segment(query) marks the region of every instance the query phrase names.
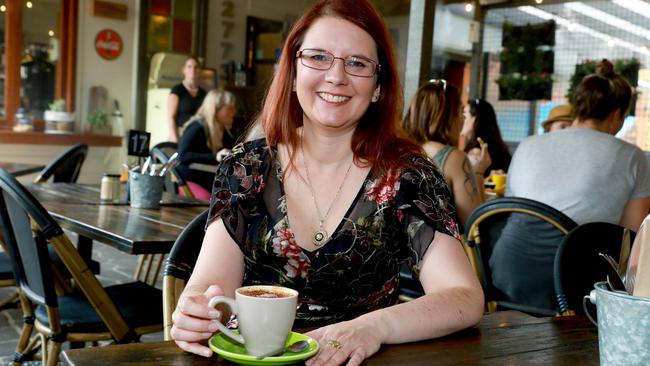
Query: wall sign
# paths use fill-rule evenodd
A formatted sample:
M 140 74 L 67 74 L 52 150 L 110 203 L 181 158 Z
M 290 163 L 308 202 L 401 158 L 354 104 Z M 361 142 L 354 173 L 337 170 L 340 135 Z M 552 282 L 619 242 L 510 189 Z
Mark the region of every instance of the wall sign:
M 123 48 L 123 43 L 122 39 L 118 33 L 109 29 L 105 29 L 100 31 L 97 35 L 95 39 L 95 48 L 100 57 L 106 60 L 113 60 L 117 58 L 121 55 Z

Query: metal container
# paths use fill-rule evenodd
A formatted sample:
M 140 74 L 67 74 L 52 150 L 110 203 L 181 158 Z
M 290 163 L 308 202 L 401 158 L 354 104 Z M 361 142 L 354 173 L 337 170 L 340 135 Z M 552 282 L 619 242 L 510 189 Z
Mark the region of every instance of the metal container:
M 111 174 L 105 173 L 101 179 L 100 200 L 106 202 L 116 202 L 120 200 L 121 190 L 120 175 L 115 174 Z
M 139 173 L 131 170 L 129 173 L 130 199 L 130 206 L 136 208 L 142 208 L 159 209 L 162 196 L 164 181 L 164 177 L 155 175 L 148 175 Z
M 597 305 L 600 364 L 604 366 L 619 365 L 623 366 L 650 365 L 650 299 L 632 296 L 622 292 L 610 291 L 606 282 L 599 282 L 594 285 L 595 289 L 591 291 L 590 295 L 584 298 Z

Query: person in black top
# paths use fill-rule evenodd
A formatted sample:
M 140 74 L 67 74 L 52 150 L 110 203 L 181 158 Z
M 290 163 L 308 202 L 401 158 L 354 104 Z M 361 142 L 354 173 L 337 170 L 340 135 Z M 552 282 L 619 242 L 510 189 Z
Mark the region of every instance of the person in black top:
M 233 120 L 236 112 L 234 95 L 230 92 L 213 90 L 208 92 L 203 103 L 195 115 L 183 126 L 182 133 L 178 148 L 179 156 L 179 165 L 176 170 L 188 183 L 196 198 L 209 198 L 215 176 L 214 172 L 191 169 L 189 165 L 194 163 L 215 165 L 228 153 L 236 141 L 230 137 L 228 130 L 232 127 Z
M 200 64 L 196 57 L 191 56 L 186 59 L 183 68 L 183 72 L 184 78 L 182 82 L 172 88 L 168 100 L 167 110 L 168 116 L 169 140 L 173 142 L 178 142 L 178 129 L 194 115 L 201 105 L 206 95 L 206 91 L 199 87 Z

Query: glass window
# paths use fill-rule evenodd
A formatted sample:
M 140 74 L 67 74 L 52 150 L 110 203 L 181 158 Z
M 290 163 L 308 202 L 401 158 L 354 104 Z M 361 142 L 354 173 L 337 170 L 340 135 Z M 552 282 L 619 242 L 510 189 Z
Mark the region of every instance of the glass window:
M 196 31 L 195 22 L 197 7 L 197 0 L 150 0 L 151 7 L 149 17 L 149 24 L 148 47 L 149 54 L 153 54 L 157 52 L 174 52 L 188 54 L 195 52 L 196 42 L 195 37 Z
M 4 3 L 0 5 L 0 117 L 5 117 L 5 100 L 4 95 L 5 73 L 5 61 L 6 63 L 5 50 L 4 40 L 5 34 L 5 22 L 6 6 Z
M 48 104 L 54 101 L 54 94 L 56 63 L 58 56 L 58 36 L 57 21 L 60 10 L 60 0 L 43 2 L 27 1 L 22 13 L 22 24 L 23 46 L 20 74 L 21 83 L 20 90 L 20 106 L 31 112 L 34 118 L 42 118 L 43 112 L 48 109 Z

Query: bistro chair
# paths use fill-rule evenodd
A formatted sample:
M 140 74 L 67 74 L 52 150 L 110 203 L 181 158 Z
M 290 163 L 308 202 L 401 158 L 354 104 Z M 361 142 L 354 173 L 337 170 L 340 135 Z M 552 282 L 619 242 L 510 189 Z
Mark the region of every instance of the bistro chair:
M 400 301 L 405 302 L 415 299 L 424 295 L 424 290 L 418 280 L 414 278 L 411 271 L 407 265 L 402 265 L 400 269 L 400 280 L 399 293 L 398 297 Z
M 140 282 L 135 282 L 103 287 L 58 224 L 32 195 L 13 176 L 0 168 L 0 223 L 21 295 L 24 324 L 14 357 L 14 363 L 20 363 L 40 345 L 43 364 L 49 366 L 56 365 L 63 342 L 96 342 L 102 340 L 112 340 L 119 343 L 137 341 L 142 334 L 160 331 L 162 327 L 162 294 L 160 290 Z M 52 247 L 74 280 L 75 287 L 59 286 L 55 281 L 54 266 L 47 248 Z M 34 328 L 38 334 L 30 340 Z
M 164 254 L 157 255 L 153 254 L 144 254 L 138 256 L 138 260 L 133 279 L 140 280 L 155 287 L 158 277 L 164 259 Z M 168 141 L 164 142 L 160 142 L 150 149 L 150 154 L 154 163 L 162 164 L 166 164 L 171 156 L 177 149 L 177 143 Z M 178 190 L 177 186 L 179 179 L 175 169 L 172 169 L 165 177 L 164 190 L 170 193 L 177 194 Z
M 179 193 L 190 198 L 195 198 L 188 184 L 175 168 L 170 171 L 171 183 L 165 183 L 165 188 L 168 192 Z M 150 152 L 155 162 L 166 163 L 174 152 L 176 152 L 177 144 L 172 142 L 161 142 L 153 147 Z
M 163 302 L 164 336 L 164 340 L 171 340 L 170 332 L 172 325 L 172 314 L 185 285 L 191 274 L 202 245 L 209 210 L 206 210 L 197 216 L 185 227 L 176 240 L 170 252 L 166 261 L 163 273 Z
M 178 143 L 167 141 L 165 142 L 161 142 L 152 147 L 150 151 L 154 163 L 158 163 L 163 164 L 167 163 L 172 154 L 177 151 Z M 173 177 L 176 171 L 172 170 L 169 175 L 165 175 L 165 185 L 164 187 L 165 191 L 172 193 L 177 194 L 178 191 Z
M 626 229 L 629 233 L 629 241 L 633 242 L 636 233 L 617 224 L 601 222 L 593 222 L 577 226 L 562 240 L 555 257 L 554 268 L 554 282 L 559 311 L 561 315 L 573 315 L 577 313 L 582 314 L 582 298 L 593 290 L 595 282 L 606 281 L 608 272 L 606 261 L 598 253 L 608 254 L 618 261 L 621 249 L 623 237 Z
M 550 316 L 557 314 L 557 309 L 539 306 L 531 297 L 540 296 L 548 303 L 555 304 L 555 299 L 552 281 L 553 275 L 553 260 L 556 250 L 565 235 L 577 225 L 573 220 L 559 211 L 543 203 L 524 198 L 514 197 L 505 197 L 491 200 L 482 204 L 471 213 L 466 226 L 465 235 L 465 241 L 468 247 L 473 251 L 480 280 L 485 294 L 487 310 L 490 312 L 502 309 L 508 309 L 517 310 L 534 315 Z M 535 247 L 542 248 L 546 251 L 554 251 L 548 267 L 549 288 L 531 288 L 527 296 L 520 298 L 511 298 L 494 285 L 490 261 L 494 248 L 500 240 L 515 240 L 526 243 L 526 247 Z M 521 237 L 512 238 L 508 235 L 502 235 L 508 221 L 519 224 L 525 224 L 526 230 Z M 529 273 L 512 273 L 508 276 L 520 278 L 529 278 Z M 521 266 L 534 268 L 537 263 L 516 263 Z M 544 297 L 545 292 L 549 294 L 548 298 Z
M 65 151 L 56 158 L 39 173 L 35 180 L 36 183 L 42 183 L 53 177 L 53 182 L 59 182 L 74 183 L 77 181 L 82 165 L 86 158 L 88 151 L 88 145 L 84 144 L 76 144 Z

